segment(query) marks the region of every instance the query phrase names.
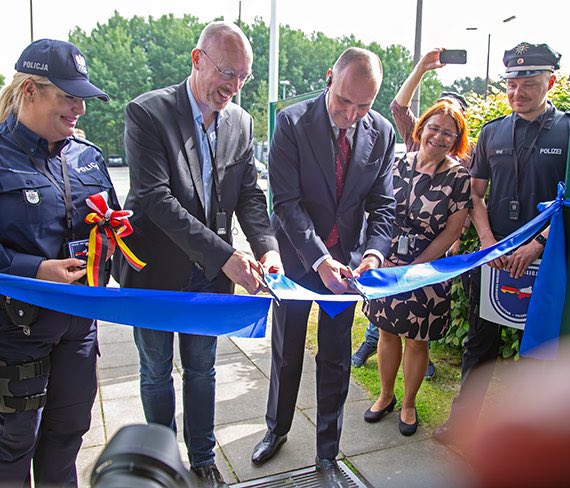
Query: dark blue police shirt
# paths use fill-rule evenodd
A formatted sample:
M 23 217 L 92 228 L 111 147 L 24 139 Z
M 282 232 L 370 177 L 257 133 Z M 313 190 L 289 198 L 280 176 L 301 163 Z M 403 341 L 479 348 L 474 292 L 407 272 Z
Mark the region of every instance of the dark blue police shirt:
M 490 189 L 487 207 L 490 226 L 495 238 L 499 240 L 507 236 L 538 215 L 537 203 L 553 200 L 556 196 L 558 181 L 564 181 L 569 132 L 569 120 L 567 114 L 556 109 L 549 103 L 547 111 L 534 121 L 526 121 L 517 114 L 513 114 L 491 121 L 482 128 L 474 155 L 471 177 L 490 180 Z M 513 150 L 518 150 L 519 168 L 519 193 L 520 217 L 518 221 L 514 221 L 509 218 L 509 202 L 516 197 L 516 185 Z M 538 130 L 544 117 L 546 119 L 527 164 L 522 166 L 524 156 Z M 513 145 L 512 127 L 515 123 L 515 142 Z
M 109 205 L 113 208 L 120 208 L 101 151 L 86 141 L 71 138 L 61 142 L 54 154 L 50 154 L 47 142 L 20 123 L 10 114 L 5 123 L 0 124 L 0 272 L 27 277 L 35 277 L 40 263 L 45 259 L 62 258 L 64 246 L 70 238 L 66 220 L 64 196 L 46 176 L 38 171 L 20 144 L 28 150 L 40 165 L 45 165 L 60 187 L 64 188 L 60 153 L 64 153 L 68 166 L 72 200 L 72 231 L 76 240 L 87 239 L 91 227 L 82 220 L 90 211 L 85 202 L 87 197 L 105 190 L 109 191 Z

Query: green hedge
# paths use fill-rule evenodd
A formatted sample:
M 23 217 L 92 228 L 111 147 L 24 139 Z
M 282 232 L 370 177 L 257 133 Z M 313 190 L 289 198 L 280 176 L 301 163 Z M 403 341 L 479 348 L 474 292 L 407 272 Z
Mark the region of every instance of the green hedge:
M 485 123 L 498 117 L 512 112 L 506 96 L 505 85 L 499 89 L 492 87 L 490 95 L 486 99 L 482 96 L 474 94 L 468 95 L 469 108 L 467 112 L 467 120 L 472 140 L 475 144 L 482 127 Z M 460 279 L 455 279 L 452 286 L 451 324 L 446 336 L 441 341 L 453 348 L 461 349 L 467 335 L 469 302 L 464 290 Z M 570 110 L 570 81 L 568 75 L 563 75 L 549 92 L 549 98 L 559 110 Z M 510 328 L 503 328 L 499 355 L 503 358 L 513 357 L 518 360 L 519 343 L 516 329 Z M 473 252 L 477 249 L 479 242 L 474 226 L 464 232 L 461 243 L 461 252 L 466 253 Z

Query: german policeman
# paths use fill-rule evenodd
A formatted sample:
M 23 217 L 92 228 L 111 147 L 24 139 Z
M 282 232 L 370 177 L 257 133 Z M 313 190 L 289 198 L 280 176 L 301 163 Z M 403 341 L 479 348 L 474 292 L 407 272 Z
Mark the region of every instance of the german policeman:
M 109 193 L 111 207 L 118 204 L 100 149 L 90 143 L 73 137 L 76 122 L 85 112 L 85 99 L 95 97 L 108 101 L 108 96 L 89 82 L 86 60 L 74 44 L 42 38 L 28 46 L 17 61 L 15 79 L 0 93 L 0 207 L 3 217 L 0 221 L 0 273 L 63 283 L 72 283 L 83 278 L 86 272 L 83 260 L 69 256 L 69 250 L 88 237 L 90 228 L 83 220 L 89 210 L 84 200 L 89 196 L 104 191 Z M 92 320 L 37 307 L 2 296 L 0 302 L 0 485 L 13 487 L 29 485 L 32 458 L 36 486 L 77 486 L 75 463 L 83 435 L 89 428 L 91 410 L 96 392 L 95 370 L 97 349 L 96 323 Z
M 505 51 L 503 61 L 506 67 L 507 98 L 514 113 L 489 122 L 483 127 L 476 147 L 471 174 L 471 182 L 473 205 L 471 216 L 478 233 L 482 248 L 487 248 L 518 229 L 538 214 L 537 203 L 555 199 L 557 191 L 557 183 L 564 180 L 568 146 L 569 128 L 567 114 L 555 108 L 546 96 L 556 81 L 555 70 L 559 69 L 560 55 L 545 44 L 533 44 L 522 42 L 512 49 Z M 434 431 L 434 436 L 444 442 L 457 440 L 457 426 L 478 416 L 493 371 L 493 367 L 479 368 L 486 363 L 493 365 L 499 352 L 501 325 L 479 318 L 480 279 L 474 278 L 471 288 L 470 324 L 462 362 L 462 383 L 460 393 L 454 401 L 450 417 L 446 423 Z M 548 234 L 546 227 L 533 239 L 521 246 L 511 255 L 498 258 L 490 263 L 493 268 L 507 270 L 515 278 L 521 277 L 529 265 L 542 254 Z M 485 196 L 490 179 L 492 181 L 487 204 Z

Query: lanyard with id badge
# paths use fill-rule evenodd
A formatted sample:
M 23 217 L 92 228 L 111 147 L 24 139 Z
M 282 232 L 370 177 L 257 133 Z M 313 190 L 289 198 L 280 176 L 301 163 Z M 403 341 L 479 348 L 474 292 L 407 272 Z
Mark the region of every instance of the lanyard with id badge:
M 520 176 L 520 172 L 525 169 L 531 157 L 533 150 L 536 145 L 538 139 L 548 117 L 547 117 L 545 113 L 535 136 L 524 155 L 522 161 L 519 162 L 518 156 L 518 152 L 515 146 L 515 121 L 513 118 L 512 127 L 513 155 L 512 153 L 515 176 L 515 188 L 516 188 L 514 197 L 508 201 L 508 213 L 510 221 L 519 221 L 520 217 L 520 203 L 519 198 Z M 524 150 L 524 136 L 521 142 Z
M 214 191 L 217 204 L 217 209 L 214 223 L 215 227 L 214 229 L 217 235 L 223 238 L 227 237 L 230 231 L 230 224 L 227 212 L 223 209 L 222 200 L 221 187 L 219 179 L 217 163 L 217 155 L 214 151 L 205 125 L 202 122 L 202 129 L 207 142 L 210 159 L 212 166 Z M 216 112 L 215 126 L 217 129 L 218 119 L 218 115 Z M 209 222 L 209 215 L 205 217 Z

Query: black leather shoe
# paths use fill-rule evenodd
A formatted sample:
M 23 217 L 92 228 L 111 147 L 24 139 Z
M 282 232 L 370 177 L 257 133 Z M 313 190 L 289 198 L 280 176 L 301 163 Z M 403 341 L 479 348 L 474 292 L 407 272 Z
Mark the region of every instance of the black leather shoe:
M 399 425 L 399 429 L 400 433 L 404 436 L 410 436 L 414 434 L 417 430 L 418 427 L 417 410 L 415 411 L 416 415 L 416 419 L 414 423 L 410 424 L 404 423 L 401 417 L 401 413 L 400 412 Z
M 192 470 L 202 482 L 202 486 L 209 488 L 228 488 L 228 485 L 224 482 L 223 478 L 216 465 L 212 464 L 207 466 L 197 467 L 192 467 Z
M 265 435 L 262 441 L 260 441 L 255 447 L 252 456 L 252 462 L 256 464 L 263 463 L 271 458 L 287 440 L 287 435 L 279 436 L 268 430 Z
M 315 461 L 317 471 L 321 472 L 323 479 L 325 488 L 348 488 L 349 484 L 339 467 L 336 460 L 330 460 L 317 457 Z
M 381 420 L 381 419 L 385 414 L 393 411 L 397 401 L 396 397 L 394 396 L 391 402 L 384 408 L 378 411 L 373 411 L 369 408 L 364 415 L 364 420 L 369 423 L 375 423 Z

